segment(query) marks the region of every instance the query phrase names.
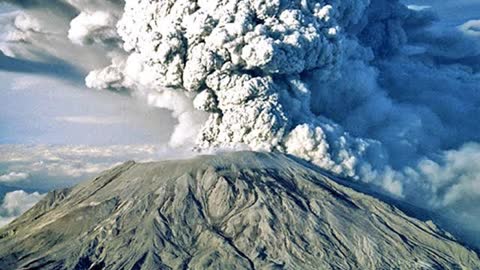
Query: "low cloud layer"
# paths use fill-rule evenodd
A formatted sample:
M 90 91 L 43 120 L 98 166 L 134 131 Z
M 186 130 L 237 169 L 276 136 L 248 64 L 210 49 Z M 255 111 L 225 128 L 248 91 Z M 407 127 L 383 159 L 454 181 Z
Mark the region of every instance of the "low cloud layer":
M 127 0 L 125 4 L 120 1 L 60 1 L 65 8 L 58 16 L 68 20 L 70 27 L 63 30 L 62 42 L 68 39 L 82 48 L 76 54 L 92 56 L 103 53 L 103 62 L 110 61 L 108 66 L 86 59 L 81 66 L 91 70 L 85 80 L 88 87 L 129 93 L 153 106 L 170 110 L 177 121 L 171 133 L 170 146 L 192 146 L 200 150 L 215 148 L 230 149 L 244 148 L 289 153 L 305 159 L 327 170 L 350 179 L 366 182 L 391 195 L 446 214 L 460 225 L 480 232 L 480 217 L 473 207 L 480 198 L 477 155 L 480 139 L 478 116 L 480 112 L 480 40 L 478 18 L 471 17 L 462 22 L 446 23 L 443 10 L 426 1 L 417 1 L 408 7 L 396 0 L 304 1 L 147 1 Z M 24 15 L 10 15 L 11 39 L 39 40 L 50 24 L 38 6 L 42 1 L 21 2 Z M 2 50 L 12 56 L 26 56 L 26 45 Z M 62 52 L 50 54 L 69 63 L 78 62 L 78 58 Z
M 168 149 L 153 145 L 85 146 L 27 145 L 0 145 L 0 167 L 2 174 L 0 177 L 0 181 L 5 184 L 10 183 L 32 188 L 44 188 L 61 187 L 73 184 L 88 177 L 93 176 L 113 166 L 124 162 L 127 160 L 148 161 L 157 159 L 163 156 L 168 156 Z
M 0 176 L 0 182 L 15 182 L 21 180 L 27 179 L 30 176 L 26 173 L 22 172 L 11 172 L 1 175 Z

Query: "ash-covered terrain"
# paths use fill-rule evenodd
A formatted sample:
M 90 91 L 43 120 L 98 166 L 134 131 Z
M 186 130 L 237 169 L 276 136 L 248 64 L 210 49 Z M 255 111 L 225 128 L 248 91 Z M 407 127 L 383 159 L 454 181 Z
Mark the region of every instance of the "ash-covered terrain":
M 184 160 L 143 163 L 128 162 L 103 173 L 92 180 L 72 188 L 52 192 L 28 212 L 0 231 L 0 269 L 410 269 L 480 269 L 480 259 L 475 252 L 463 246 L 430 222 L 423 222 L 408 216 L 393 206 L 338 183 L 320 171 L 294 158 L 279 154 L 247 152 L 235 152 Z

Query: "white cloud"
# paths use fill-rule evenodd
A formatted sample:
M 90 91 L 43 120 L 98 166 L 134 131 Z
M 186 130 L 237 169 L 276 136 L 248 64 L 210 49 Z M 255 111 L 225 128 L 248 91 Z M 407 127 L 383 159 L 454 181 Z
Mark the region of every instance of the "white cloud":
M 40 200 L 44 196 L 36 192 L 32 193 L 28 193 L 22 190 L 18 190 L 16 191 L 10 192 L 6 194 L 0 207 L 5 212 L 9 215 L 13 215 L 17 216 L 23 213 L 29 209 Z
M 421 11 L 424 10 L 429 9 L 432 7 L 429 5 L 408 5 L 407 7 L 410 9 L 417 11 Z
M 425 159 L 420 162 L 416 171 L 419 175 L 415 175 L 416 180 L 430 186 L 432 193 L 432 201 L 435 207 L 446 207 L 460 204 L 469 205 L 476 202 L 480 203 L 480 143 L 469 143 L 456 150 L 445 151 L 436 161 L 429 159 Z
M 96 43 L 115 43 L 119 41 L 119 37 L 116 31 L 116 22 L 119 20 L 110 13 L 105 11 L 96 11 L 94 12 L 82 12 L 70 22 L 70 28 L 68 32 L 68 38 L 74 43 L 81 45 L 86 45 Z
M 32 193 L 28 193 L 22 190 L 18 190 L 16 191 L 10 192 L 5 195 L 3 202 L 0 206 L 0 227 L 5 225 L 12 221 L 15 218 L 22 214 L 29 209 L 39 201 L 44 195 L 37 192 Z
M 38 32 L 42 31 L 40 23 L 35 19 L 35 18 L 24 13 L 21 13 L 15 17 L 14 23 L 15 27 L 25 32 L 31 31 Z
M 21 172 L 11 172 L 6 174 L 0 175 L 0 182 L 13 182 L 23 180 L 28 178 L 29 176 L 29 174 Z
M 465 33 L 466 34 L 471 36 L 480 37 L 480 20 L 469 20 L 460 26 L 459 29 Z

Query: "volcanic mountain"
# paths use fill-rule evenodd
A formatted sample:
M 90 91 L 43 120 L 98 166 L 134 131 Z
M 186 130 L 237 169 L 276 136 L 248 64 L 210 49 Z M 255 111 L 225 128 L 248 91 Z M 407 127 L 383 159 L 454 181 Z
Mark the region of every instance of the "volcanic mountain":
M 449 234 L 441 230 L 431 222 L 423 222 L 409 216 L 394 206 L 340 183 L 318 169 L 294 158 L 285 155 L 249 152 L 237 152 L 197 157 L 193 159 L 144 163 L 127 162 L 75 187 L 51 192 L 39 203 L 8 226 L 0 230 L 0 269 L 480 269 L 480 259 L 476 253 L 463 246 Z

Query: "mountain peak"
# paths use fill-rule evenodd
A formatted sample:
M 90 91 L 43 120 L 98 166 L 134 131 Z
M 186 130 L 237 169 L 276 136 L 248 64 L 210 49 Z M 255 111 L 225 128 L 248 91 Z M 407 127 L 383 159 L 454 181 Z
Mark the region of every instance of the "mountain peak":
M 434 225 L 411 218 L 393 206 L 333 181 L 329 176 L 285 155 L 253 152 L 234 152 L 183 160 L 140 163 L 130 161 L 105 172 L 93 179 L 70 189 L 52 192 L 33 208 L 11 224 L 0 230 L 0 269 L 254 269 L 480 269 L 480 261 L 476 253 L 464 247 Z

